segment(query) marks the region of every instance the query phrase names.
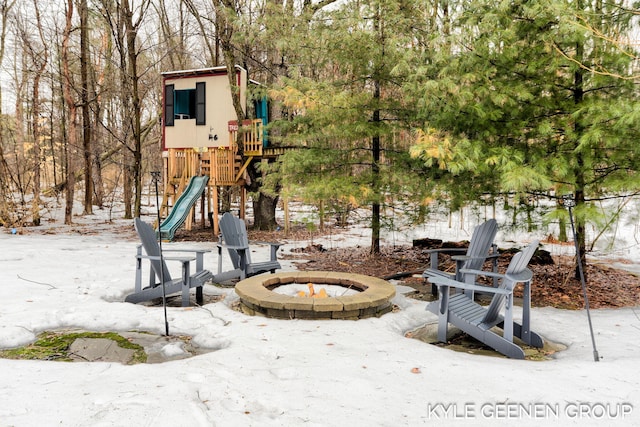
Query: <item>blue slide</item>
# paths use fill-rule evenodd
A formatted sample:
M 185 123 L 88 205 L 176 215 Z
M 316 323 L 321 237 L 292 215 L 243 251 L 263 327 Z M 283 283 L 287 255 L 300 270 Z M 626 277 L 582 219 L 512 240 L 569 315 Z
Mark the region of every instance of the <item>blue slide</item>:
M 183 224 L 190 212 L 193 206 L 201 196 L 207 185 L 209 178 L 208 176 L 193 176 L 187 187 L 177 200 L 168 216 L 160 225 L 160 235 L 162 239 L 172 240 L 177 229 Z

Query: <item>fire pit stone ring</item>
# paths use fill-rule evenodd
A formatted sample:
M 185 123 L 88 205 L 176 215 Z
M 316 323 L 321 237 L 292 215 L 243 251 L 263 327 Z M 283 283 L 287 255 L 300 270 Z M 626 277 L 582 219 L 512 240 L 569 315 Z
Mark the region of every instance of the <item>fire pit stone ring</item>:
M 385 280 L 360 274 L 322 271 L 295 271 L 264 275 L 253 276 L 237 283 L 234 290 L 240 298 L 241 307 L 242 311 L 248 314 L 261 314 L 268 317 L 280 318 L 319 319 L 361 319 L 371 317 L 378 317 L 393 310 L 390 300 L 395 296 L 395 287 Z M 271 291 L 276 287 L 295 283 L 299 284 L 334 285 L 357 290 L 357 294 L 324 298 L 301 297 L 285 295 Z

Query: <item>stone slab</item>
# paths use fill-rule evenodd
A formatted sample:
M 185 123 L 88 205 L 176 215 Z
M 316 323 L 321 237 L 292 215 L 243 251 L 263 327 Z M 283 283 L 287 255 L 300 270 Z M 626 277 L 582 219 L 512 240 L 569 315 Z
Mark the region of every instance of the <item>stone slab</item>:
M 127 364 L 133 360 L 134 350 L 122 348 L 114 340 L 103 338 L 77 338 L 69 348 L 69 356 L 74 360 L 92 362 L 117 362 Z

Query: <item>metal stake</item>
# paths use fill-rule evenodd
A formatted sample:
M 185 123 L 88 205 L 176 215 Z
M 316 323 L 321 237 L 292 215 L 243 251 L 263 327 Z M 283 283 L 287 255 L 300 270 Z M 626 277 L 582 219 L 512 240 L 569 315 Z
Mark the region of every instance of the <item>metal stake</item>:
M 572 232 L 574 241 L 579 274 L 581 282 L 587 315 L 590 332 L 592 341 L 594 361 L 598 362 L 600 359 L 596 346 L 590 313 L 590 309 L 583 269 L 578 240 L 577 239 L 573 216 L 572 209 L 577 204 L 571 194 L 563 196 L 564 205 L 568 207 L 569 216 L 572 229 Z
M 160 214 L 159 194 L 158 187 L 158 183 L 160 179 L 161 173 L 160 171 L 152 171 L 151 173 L 153 181 L 155 185 L 156 199 L 157 212 L 158 228 L 158 238 L 160 253 L 160 278 L 162 289 L 162 298 L 164 314 L 165 326 L 165 335 L 169 337 L 169 326 L 167 314 L 166 295 L 165 291 L 164 270 L 164 264 L 162 246 L 162 238 L 160 230 L 161 219 Z

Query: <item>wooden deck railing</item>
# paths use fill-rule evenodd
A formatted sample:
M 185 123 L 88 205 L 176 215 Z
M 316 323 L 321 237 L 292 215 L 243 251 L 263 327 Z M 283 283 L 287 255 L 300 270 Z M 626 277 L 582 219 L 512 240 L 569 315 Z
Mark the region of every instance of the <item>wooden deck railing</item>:
M 262 120 L 258 119 L 256 120 L 245 120 L 242 124 L 242 129 L 239 129 L 236 121 L 229 122 L 229 141 L 232 143 L 236 142 L 238 130 L 242 132 L 243 152 L 245 156 L 261 156 L 263 149 L 263 141 L 264 129 Z
M 168 184 L 177 187 L 177 191 L 173 191 L 178 196 L 191 177 L 208 174 L 210 178 L 209 185 L 228 186 L 237 184 L 239 178 L 238 174 L 242 167 L 237 148 L 236 141 L 238 132 L 242 132 L 243 153 L 245 157 L 258 157 L 263 155 L 263 136 L 264 128 L 261 120 L 248 120 L 243 122 L 243 127 L 239 129 L 236 122 L 229 122 L 229 145 L 220 147 L 210 147 L 204 150 L 200 149 L 169 149 L 168 156 L 168 168 L 167 172 Z

